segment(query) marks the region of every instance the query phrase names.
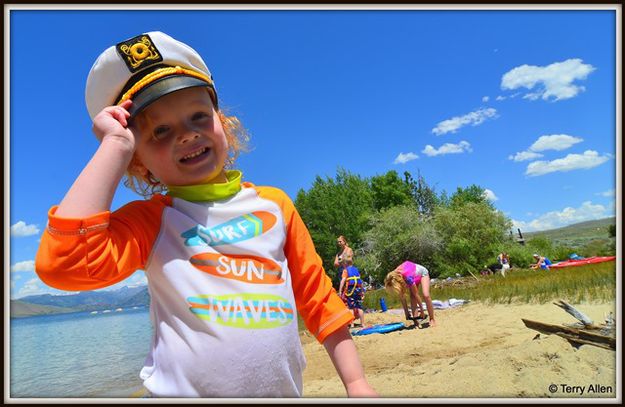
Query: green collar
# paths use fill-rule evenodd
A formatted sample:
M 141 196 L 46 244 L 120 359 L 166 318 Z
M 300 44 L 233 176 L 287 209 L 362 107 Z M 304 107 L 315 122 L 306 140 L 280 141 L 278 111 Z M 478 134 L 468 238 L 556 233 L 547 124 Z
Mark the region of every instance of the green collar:
M 227 170 L 226 175 L 228 181 L 224 183 L 208 183 L 195 185 L 181 186 L 168 186 L 168 195 L 178 198 L 193 202 L 204 201 L 215 201 L 225 199 L 239 192 L 241 188 L 241 184 L 242 172 L 238 170 Z

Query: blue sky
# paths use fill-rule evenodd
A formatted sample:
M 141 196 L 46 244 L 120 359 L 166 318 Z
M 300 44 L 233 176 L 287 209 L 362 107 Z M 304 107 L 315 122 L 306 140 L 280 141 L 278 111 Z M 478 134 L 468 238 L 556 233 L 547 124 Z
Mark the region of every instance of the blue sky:
M 57 291 L 45 286 L 36 276 L 32 266 L 49 208 L 60 200 L 98 146 L 84 102 L 84 84 L 96 56 L 113 44 L 147 31 L 160 30 L 192 46 L 202 55 L 216 82 L 221 105 L 238 116 L 251 133 L 252 151 L 241 156 L 237 165 L 249 182 L 280 187 L 294 200 L 299 189 L 308 189 L 317 175 L 333 177 L 339 167 L 366 177 L 393 170 L 421 175 L 440 192 L 476 184 L 486 189 L 491 201 L 524 231 L 547 229 L 615 215 L 617 175 L 616 70 L 616 10 L 349 10 L 160 10 L 51 10 L 11 9 L 9 17 L 10 55 L 10 214 L 10 260 L 11 298 Z M 113 209 L 139 197 L 121 185 L 113 203 Z M 128 285 L 146 282 L 141 271 L 121 284 Z

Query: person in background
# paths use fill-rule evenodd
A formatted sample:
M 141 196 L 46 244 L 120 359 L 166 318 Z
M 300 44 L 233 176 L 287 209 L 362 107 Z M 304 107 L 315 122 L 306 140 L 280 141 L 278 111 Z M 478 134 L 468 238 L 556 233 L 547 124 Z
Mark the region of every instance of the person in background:
M 542 256 L 538 254 L 533 254 L 533 256 L 536 261 L 536 263 L 530 266 L 533 269 L 537 269 L 539 268 L 545 270 L 549 270 L 552 263 L 549 258 Z
M 345 261 L 349 262 L 353 265 L 353 250 L 350 248 L 346 239 L 343 235 L 342 235 L 337 238 L 337 244 L 339 247 L 339 252 L 335 255 L 334 266 L 341 268 L 341 261 Z
M 385 279 L 385 287 L 388 292 L 398 295 L 402 304 L 405 314 L 407 320 L 416 320 L 417 307 L 419 308 L 420 318 L 425 318 L 421 297 L 419 295 L 418 288 L 420 285 L 428 312 L 430 326 L 436 326 L 436 322 L 430 292 L 430 280 L 429 271 L 423 266 L 409 261 L 405 261 L 394 270 L 388 273 Z M 409 312 L 405 296 L 406 292 L 410 294 L 411 308 L 412 313 Z
M 350 260 L 341 259 L 344 265 L 339 286 L 339 292 L 349 309 L 353 311 L 354 317 L 360 319 L 361 326 L 365 327 L 365 319 L 363 307 L 363 302 L 365 291 L 359 270 L 354 266 Z
M 497 259 L 499 264 L 501 265 L 501 273 L 504 278 L 505 276 L 506 271 L 510 269 L 510 262 L 509 255 L 505 252 L 503 252 L 499 254 Z

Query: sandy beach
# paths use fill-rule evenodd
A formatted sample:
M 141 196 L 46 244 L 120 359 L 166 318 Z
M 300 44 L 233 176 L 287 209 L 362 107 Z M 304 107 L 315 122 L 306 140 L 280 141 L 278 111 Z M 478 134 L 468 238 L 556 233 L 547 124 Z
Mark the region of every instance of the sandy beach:
M 560 336 L 541 334 L 524 326 L 521 318 L 559 325 L 576 323 L 575 319 L 564 311 L 551 303 L 518 305 L 490 305 L 470 303 L 458 307 L 435 311 L 438 326 L 354 337 L 368 380 L 380 395 L 387 398 L 547 398 L 556 397 L 579 398 L 616 398 L 616 352 L 585 344 L 577 349 Z M 322 398 L 331 397 L 346 397 L 344 388 L 323 346 L 306 332 L 301 337 L 308 364 L 304 374 L 304 397 Z M 572 305 L 598 323 L 603 323 L 609 311 L 615 314 L 615 303 L 584 303 Z M 403 321 L 403 311 L 391 310 L 384 313 L 379 312 L 366 314 L 366 325 Z

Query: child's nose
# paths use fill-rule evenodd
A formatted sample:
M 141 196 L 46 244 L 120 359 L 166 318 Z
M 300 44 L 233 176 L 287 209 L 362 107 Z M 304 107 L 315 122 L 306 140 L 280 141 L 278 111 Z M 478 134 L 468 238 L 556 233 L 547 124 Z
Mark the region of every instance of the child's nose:
M 184 129 L 181 133 L 178 139 L 181 144 L 183 144 L 189 141 L 195 140 L 196 139 L 200 137 L 199 133 L 198 133 L 192 129 Z

